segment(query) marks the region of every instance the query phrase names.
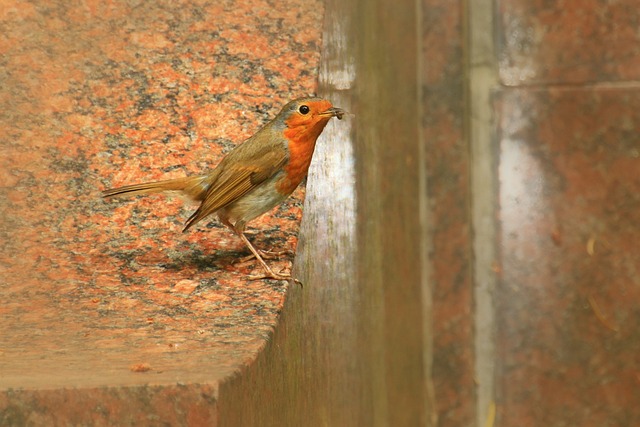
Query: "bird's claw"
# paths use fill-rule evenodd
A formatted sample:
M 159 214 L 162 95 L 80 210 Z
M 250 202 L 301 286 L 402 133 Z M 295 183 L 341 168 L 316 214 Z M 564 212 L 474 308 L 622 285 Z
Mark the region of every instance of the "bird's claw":
M 257 249 L 257 250 L 263 259 L 271 259 L 269 260 L 277 259 L 284 255 L 290 256 L 294 255 L 294 252 L 290 250 L 274 251 L 268 251 Z M 242 264 L 246 262 L 255 258 L 255 254 L 251 254 L 246 256 L 239 259 L 237 263 Z
M 249 275 L 249 280 L 273 279 L 276 280 L 283 280 L 287 281 L 292 280 L 301 287 L 303 287 L 302 282 L 294 277 L 290 274 L 275 273 L 271 270 L 263 272 L 265 273 L 256 275 Z

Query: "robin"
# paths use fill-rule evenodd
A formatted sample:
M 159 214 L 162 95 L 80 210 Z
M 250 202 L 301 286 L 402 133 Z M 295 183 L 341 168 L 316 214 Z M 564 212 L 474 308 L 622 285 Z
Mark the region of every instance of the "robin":
M 264 269 L 266 274 L 250 278 L 271 278 L 281 280 L 292 279 L 290 274 L 275 273 L 264 260 L 261 252 L 254 247 L 244 233 L 247 223 L 280 204 L 295 190 L 307 174 L 317 139 L 331 118 L 336 116 L 340 121 L 345 113 L 342 109 L 334 107 L 325 99 L 314 97 L 295 99 L 285 105 L 278 115 L 251 137 L 236 147 L 209 173 L 168 180 L 130 185 L 103 191 L 103 197 L 150 194 L 168 191 L 176 191 L 201 204 L 186 222 L 183 233 L 206 217 L 216 213 L 221 222 L 239 236 Z

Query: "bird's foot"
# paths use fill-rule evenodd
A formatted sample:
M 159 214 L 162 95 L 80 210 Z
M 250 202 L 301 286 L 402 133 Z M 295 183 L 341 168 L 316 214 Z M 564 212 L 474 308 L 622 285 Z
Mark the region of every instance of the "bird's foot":
M 240 230 L 234 229 L 238 234 L 245 244 L 251 251 L 253 255 L 256 259 L 262 266 L 265 273 L 261 275 L 249 276 L 250 280 L 269 278 L 277 280 L 292 280 L 302 286 L 302 283 L 298 280 L 291 276 L 291 274 L 281 273 L 283 272 L 276 273 L 270 268 L 263 258 L 265 252 L 259 250 L 255 248 L 243 233 L 241 229 Z M 273 252 L 267 254 L 267 258 L 271 255 L 280 255 L 277 253 Z
M 265 268 L 264 273 L 255 275 L 250 275 L 249 280 L 271 279 L 280 280 L 285 280 L 287 281 L 292 280 L 303 288 L 302 282 L 291 275 L 291 274 L 279 272 L 280 273 L 276 273 L 270 268 Z
M 283 255 L 290 256 L 294 255 L 294 252 L 290 250 L 276 251 L 268 251 L 257 249 L 257 250 L 263 259 L 271 259 L 269 260 L 277 259 L 283 256 Z M 246 256 L 239 259 L 237 262 L 241 264 L 246 262 L 255 258 L 255 254 L 251 254 Z

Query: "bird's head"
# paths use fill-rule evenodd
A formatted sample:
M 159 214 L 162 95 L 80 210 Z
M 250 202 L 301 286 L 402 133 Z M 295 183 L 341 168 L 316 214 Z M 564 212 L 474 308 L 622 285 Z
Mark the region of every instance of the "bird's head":
M 309 140 L 315 141 L 331 118 L 336 116 L 340 121 L 345 113 L 345 111 L 332 105 L 330 101 L 321 98 L 313 97 L 297 99 L 286 104 L 276 118 L 282 122 L 286 128 L 285 135 L 292 140 L 300 140 L 304 141 Z

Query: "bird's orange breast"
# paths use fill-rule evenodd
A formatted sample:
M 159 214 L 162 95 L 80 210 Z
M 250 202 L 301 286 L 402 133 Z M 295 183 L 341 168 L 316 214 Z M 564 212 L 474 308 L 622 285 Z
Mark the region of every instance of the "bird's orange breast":
M 276 190 L 282 194 L 291 194 L 306 176 L 314 152 L 316 141 L 318 137 L 328 122 L 328 118 L 319 118 L 318 120 L 305 126 L 294 126 L 285 130 L 284 135 L 288 142 L 289 160 L 286 166 L 284 167 L 285 175 L 276 185 Z

